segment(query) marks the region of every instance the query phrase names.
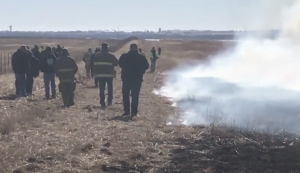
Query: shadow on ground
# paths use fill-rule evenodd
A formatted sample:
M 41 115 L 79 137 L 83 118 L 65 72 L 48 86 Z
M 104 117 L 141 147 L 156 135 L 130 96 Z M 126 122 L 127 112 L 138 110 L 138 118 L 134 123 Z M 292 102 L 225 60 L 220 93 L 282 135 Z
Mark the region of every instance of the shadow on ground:
M 13 94 L 7 94 L 9 95 L 0 96 L 0 100 L 15 100 L 16 98 L 17 97 Z
M 190 172 L 188 173 L 196 172 L 219 173 L 240 173 L 244 172 L 251 173 L 269 173 L 300 172 L 300 146 L 297 137 L 289 134 L 271 135 L 261 134 L 250 132 L 230 132 L 232 133 L 217 132 L 221 134 L 213 134 L 201 135 L 198 139 L 192 138 L 193 139 L 178 138 L 175 143 L 181 147 L 171 151 L 171 160 L 167 167 L 163 168 L 160 172 L 168 172 L 177 173 Z

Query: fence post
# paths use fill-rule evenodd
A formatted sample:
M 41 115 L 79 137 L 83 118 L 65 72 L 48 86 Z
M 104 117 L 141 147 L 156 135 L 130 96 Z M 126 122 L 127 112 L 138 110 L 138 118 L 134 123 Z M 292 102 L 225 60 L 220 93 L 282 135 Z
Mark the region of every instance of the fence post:
M 1 70 L 0 72 L 2 75 L 3 70 L 3 66 L 2 61 L 3 57 L 3 53 L 1 52 L 0 66 Z
M 6 54 L 4 54 L 4 59 L 3 57 L 4 63 L 3 62 L 4 69 L 4 73 L 8 72 L 5 70 L 7 70 L 6 67 L 7 69 L 6 64 Z

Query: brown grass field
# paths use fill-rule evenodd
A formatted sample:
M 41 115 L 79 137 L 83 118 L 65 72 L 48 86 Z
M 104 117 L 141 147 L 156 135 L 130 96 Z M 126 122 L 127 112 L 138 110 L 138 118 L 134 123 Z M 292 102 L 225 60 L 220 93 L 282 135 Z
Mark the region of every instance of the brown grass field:
M 122 107 L 120 69 L 117 68 L 118 75 L 114 82 L 114 105 L 104 110 L 100 110 L 98 90 L 93 87 L 93 80 L 84 80 L 76 86 L 76 105 L 68 109 L 61 109 L 62 103 L 61 99 L 47 101 L 43 100 L 44 94 L 44 89 L 41 77 L 37 78 L 34 85 L 34 97 L 25 99 L 13 100 L 9 95 L 14 93 L 14 78 L 13 74 L 0 75 L 0 103 L 1 107 L 0 118 L 0 173 L 29 173 L 33 172 L 48 173 L 85 173 L 118 172 L 127 173 L 131 172 L 156 173 L 241 173 L 273 173 L 300 172 L 300 156 L 298 138 L 287 134 L 268 135 L 249 131 L 242 131 L 226 128 L 216 127 L 213 123 L 210 127 L 170 126 L 166 125 L 167 118 L 176 114 L 176 110 L 166 98 L 158 97 L 152 93 L 154 88 L 159 88 L 162 84 L 164 77 L 161 73 L 185 62 L 197 60 L 205 60 L 207 56 L 212 55 L 232 45 L 231 43 L 212 41 L 177 41 L 163 40 L 159 41 L 129 40 L 124 41 L 106 40 L 110 44 L 116 56 L 128 51 L 130 43 L 136 42 L 147 54 L 153 46 L 162 48 L 163 52 L 158 62 L 156 73 L 146 73 L 140 96 L 139 115 L 134 119 L 125 119 L 120 116 L 123 112 Z M 55 45 L 60 44 L 70 49 L 71 52 L 81 52 L 89 48 L 99 46 L 104 40 L 94 40 L 7 39 L 0 39 L 0 52 L 14 51 L 21 44 Z M 83 76 L 83 63 L 77 62 L 81 70 L 78 76 Z M 80 59 L 80 54 L 75 58 Z

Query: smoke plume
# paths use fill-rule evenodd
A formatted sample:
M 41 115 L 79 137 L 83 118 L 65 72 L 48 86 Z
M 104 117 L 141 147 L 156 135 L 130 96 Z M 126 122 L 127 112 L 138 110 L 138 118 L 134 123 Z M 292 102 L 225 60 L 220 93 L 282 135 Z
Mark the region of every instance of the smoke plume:
M 269 130 L 275 131 L 285 129 L 294 132 L 300 132 L 300 23 L 300 1 L 285 1 L 283 8 L 275 8 L 278 10 L 268 10 L 281 16 L 278 20 L 280 27 L 280 33 L 276 39 L 259 38 L 248 36 L 240 39 L 238 44 L 234 49 L 226 50 L 216 56 L 212 57 L 208 64 L 200 64 L 192 67 L 175 69 L 167 73 L 166 80 L 163 87 L 157 92 L 161 95 L 170 98 L 178 108 L 185 112 L 176 120 L 185 125 L 207 125 L 213 122 L 228 125 L 232 125 L 244 128 L 251 128 Z

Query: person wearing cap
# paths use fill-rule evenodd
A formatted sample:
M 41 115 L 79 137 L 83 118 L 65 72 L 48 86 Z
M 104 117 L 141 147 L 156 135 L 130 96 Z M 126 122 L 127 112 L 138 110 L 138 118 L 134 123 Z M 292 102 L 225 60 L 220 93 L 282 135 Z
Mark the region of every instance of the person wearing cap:
M 89 65 L 90 63 L 90 68 L 91 68 L 91 64 L 95 55 L 96 54 L 101 51 L 100 47 L 96 47 L 95 51 L 91 57 L 90 61 Z M 93 77 L 94 78 L 94 83 L 96 88 L 98 88 L 98 83 L 96 77 L 95 79 L 94 76 L 94 75 L 91 69 L 90 69 L 91 71 L 91 77 Z
M 75 74 L 77 73 L 78 69 L 78 68 L 77 64 L 73 58 L 69 56 L 69 51 L 65 48 L 63 48 L 61 54 L 60 58 L 56 61 L 55 66 L 55 73 L 57 77 L 58 77 L 60 82 L 59 85 L 59 91 L 61 92 L 64 106 L 67 107 L 75 105 L 74 100 L 74 93 L 76 89 Z
M 95 54 L 91 62 L 91 69 L 98 84 L 100 92 L 99 94 L 100 96 L 100 103 L 102 107 L 106 107 L 105 100 L 105 88 L 107 83 L 108 89 L 108 95 L 107 102 L 108 106 L 112 105 L 113 95 L 113 78 L 114 78 L 116 74 L 115 73 L 114 66 L 118 66 L 118 60 L 115 56 L 115 55 L 109 52 L 109 48 L 107 43 L 103 43 L 101 49 L 101 51 Z
M 149 68 L 149 64 L 145 56 L 139 53 L 138 51 L 138 47 L 136 44 L 132 44 L 131 43 L 129 52 L 127 53 L 122 54 L 119 59 L 119 65 L 122 70 L 121 72 L 122 86 L 123 104 L 124 112 L 123 116 L 127 116 L 131 114 L 132 116 L 136 116 L 138 112 L 138 108 L 139 96 L 140 91 L 143 80 L 143 74 L 144 76 L 146 70 Z M 131 94 L 131 105 L 130 102 L 130 92 Z
M 86 74 L 86 75 L 89 79 L 91 76 L 91 71 L 90 67 L 91 57 L 93 54 L 93 52 L 91 48 L 89 48 L 87 52 L 84 53 L 83 60 L 85 64 Z
M 46 99 L 50 99 L 50 87 L 51 89 L 52 98 L 56 98 L 56 93 L 55 74 L 54 65 L 56 62 L 57 58 L 54 54 L 51 49 L 51 47 L 47 46 L 45 50 L 45 51 L 42 52 L 42 57 L 40 63 L 40 70 L 44 75 L 45 96 Z
M 25 45 L 22 45 L 12 56 L 12 65 L 13 71 L 15 75 L 16 96 L 17 97 L 25 97 L 27 96 L 26 87 L 26 73 L 28 73 L 29 69 L 29 62 L 28 53 Z

